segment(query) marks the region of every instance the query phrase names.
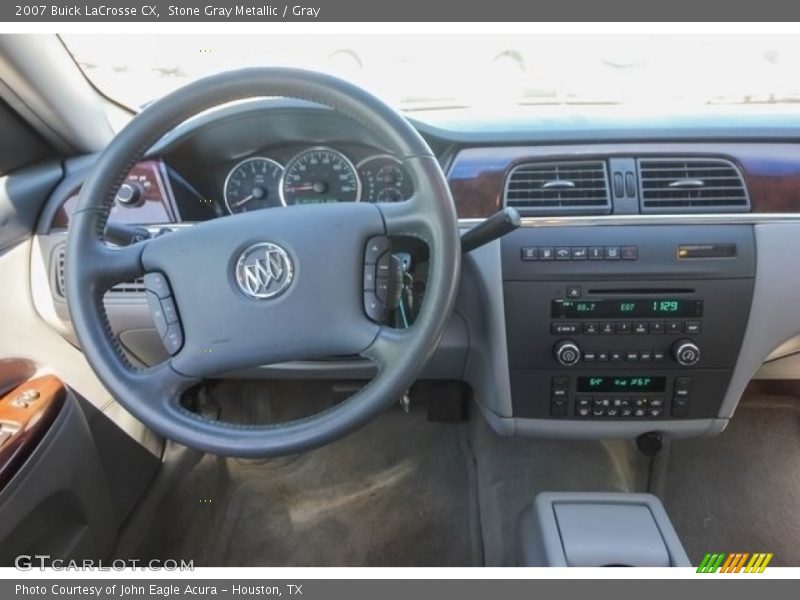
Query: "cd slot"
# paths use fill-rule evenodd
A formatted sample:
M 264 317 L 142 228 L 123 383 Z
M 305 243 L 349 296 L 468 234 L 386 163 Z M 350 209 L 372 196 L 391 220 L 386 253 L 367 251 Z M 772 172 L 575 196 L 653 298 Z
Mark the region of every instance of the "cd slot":
M 602 295 L 653 295 L 676 294 L 694 294 L 696 289 L 686 288 L 592 288 L 587 290 L 587 294 Z

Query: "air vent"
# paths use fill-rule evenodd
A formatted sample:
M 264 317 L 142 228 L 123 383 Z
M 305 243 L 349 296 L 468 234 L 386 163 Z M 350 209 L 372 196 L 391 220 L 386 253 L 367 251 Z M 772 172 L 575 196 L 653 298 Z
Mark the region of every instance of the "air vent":
M 715 158 L 659 158 L 638 160 L 642 212 L 747 212 L 750 208 L 749 198 L 742 175 L 736 166 L 728 160 Z
M 55 252 L 56 255 L 54 263 L 54 287 L 56 296 L 63 299 L 66 297 L 65 276 L 65 247 L 62 243 Z M 142 278 L 138 278 L 132 282 L 121 283 L 114 286 L 108 291 L 108 294 L 143 294 L 145 290 L 144 284 Z
M 512 170 L 507 179 L 504 194 L 506 205 L 514 207 L 524 212 L 530 212 L 554 214 L 579 212 L 585 214 L 604 214 L 610 212 L 610 198 L 606 166 L 605 161 L 567 161 L 555 163 L 528 163 L 517 166 Z

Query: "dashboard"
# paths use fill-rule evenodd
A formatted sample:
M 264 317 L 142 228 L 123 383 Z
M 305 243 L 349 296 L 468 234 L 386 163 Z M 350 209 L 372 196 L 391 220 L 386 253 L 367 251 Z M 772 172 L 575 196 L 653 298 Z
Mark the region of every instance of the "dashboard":
M 413 122 L 434 151 L 447 177 L 464 231 L 506 206 L 514 206 L 523 215 L 521 228 L 464 256 L 459 302 L 437 351 L 427 363 L 423 379 L 466 381 L 487 421 L 501 434 L 567 437 L 632 437 L 651 430 L 678 436 L 715 434 L 726 426 L 748 381 L 767 363 L 772 377 L 799 372 L 800 306 L 800 276 L 789 262 L 800 250 L 800 142 L 777 137 L 763 139 L 765 129 L 755 123 L 749 131 L 715 122 L 716 132 L 692 123 L 671 125 L 658 121 L 601 132 L 566 121 L 563 131 L 544 130 L 534 122 L 513 127 L 494 124 L 444 125 Z M 400 202 L 416 192 L 400 157 L 392 156 L 369 130 L 325 108 L 305 103 L 265 100 L 220 108 L 184 123 L 155 145 L 132 171 L 117 194 L 110 221 L 147 226 L 153 233 L 238 213 L 335 202 Z M 54 191 L 41 222 L 32 270 L 38 310 L 48 323 L 74 342 L 62 290 L 64 239 L 80 185 L 94 161 L 89 156 L 68 166 L 68 176 Z M 111 326 L 135 362 L 152 365 L 166 355 L 151 325 L 141 280 L 118 285 L 105 296 Z M 334 357 L 327 361 L 272 365 L 223 376 L 359 379 L 372 375 L 370 364 L 348 357 Z M 424 253 L 408 248 L 418 270 L 424 272 Z

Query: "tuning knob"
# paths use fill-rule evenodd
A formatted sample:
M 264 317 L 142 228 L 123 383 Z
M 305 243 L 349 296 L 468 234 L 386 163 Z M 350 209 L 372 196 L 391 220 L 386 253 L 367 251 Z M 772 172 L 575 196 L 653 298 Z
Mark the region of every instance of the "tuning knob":
M 142 198 L 142 188 L 138 183 L 132 182 L 125 182 L 120 187 L 115 197 L 116 201 L 124 206 L 129 207 L 135 206 L 139 204 Z
M 672 347 L 672 356 L 677 363 L 683 366 L 691 366 L 697 364 L 700 359 L 700 349 L 694 341 L 689 339 L 683 339 L 675 342 Z
M 561 340 L 554 345 L 554 356 L 559 363 L 564 366 L 572 366 L 579 362 L 581 357 L 581 351 L 577 344 L 571 340 Z

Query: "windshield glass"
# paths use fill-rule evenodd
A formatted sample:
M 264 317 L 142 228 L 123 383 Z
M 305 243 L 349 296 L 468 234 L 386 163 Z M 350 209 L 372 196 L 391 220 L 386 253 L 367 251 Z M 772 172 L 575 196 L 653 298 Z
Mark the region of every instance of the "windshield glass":
M 550 104 L 640 104 L 646 107 L 707 104 L 729 105 L 800 102 L 800 36 L 724 35 L 474 35 L 456 34 L 328 35 L 285 34 L 255 35 L 120 35 L 68 34 L 61 37 L 88 78 L 108 96 L 136 108 L 197 78 L 224 70 L 260 65 L 303 67 L 338 75 L 370 90 L 404 111 L 467 108 L 501 109 L 510 106 Z

